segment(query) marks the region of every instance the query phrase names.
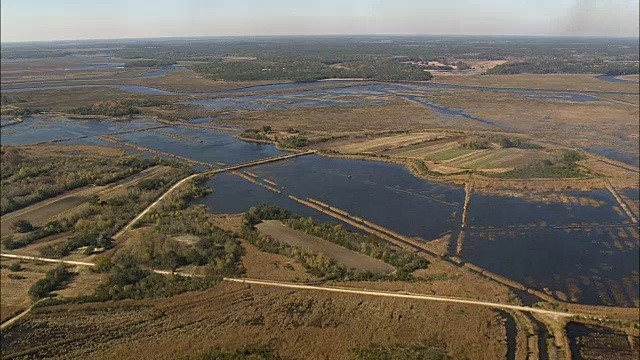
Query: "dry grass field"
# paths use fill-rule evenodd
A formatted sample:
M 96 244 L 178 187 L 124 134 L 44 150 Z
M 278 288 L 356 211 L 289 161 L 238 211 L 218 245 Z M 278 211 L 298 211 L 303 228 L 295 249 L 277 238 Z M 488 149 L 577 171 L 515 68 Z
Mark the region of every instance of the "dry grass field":
M 117 62 L 120 61 L 107 61 L 103 58 L 90 58 L 79 56 L 68 56 L 62 57 L 24 60 L 13 62 L 3 62 L 0 74 L 3 85 L 8 85 L 14 82 L 37 81 L 57 81 L 87 79 L 112 78 L 124 78 L 138 76 L 150 69 L 138 68 L 111 68 L 87 70 L 64 70 L 70 68 L 84 66 L 96 63 Z
M 183 92 L 210 92 L 228 90 L 254 86 L 278 83 L 278 81 L 258 81 L 236 82 L 211 80 L 191 70 L 183 70 L 168 73 L 164 76 L 160 77 L 152 77 L 132 79 L 126 82 L 132 84 L 148 86 L 170 91 Z
M 88 201 L 92 196 L 105 197 L 111 196 L 114 192 L 126 187 L 134 185 L 144 180 L 169 173 L 173 168 L 166 166 L 156 166 L 145 170 L 124 180 L 103 186 L 92 186 L 70 191 L 53 198 L 47 199 L 27 207 L 2 216 L 1 218 L 1 234 L 6 235 L 12 233 L 11 224 L 18 219 L 27 220 L 34 225 L 39 226 L 44 225 L 47 221 L 59 216 L 66 211 L 74 208 Z
M 276 354 L 293 359 L 342 359 L 350 357 L 354 348 L 368 347 L 374 344 L 382 345 L 436 343 L 446 344 L 446 351 L 453 356 L 480 360 L 504 358 L 506 353 L 505 332 L 501 317 L 491 310 L 482 307 L 451 305 L 431 302 L 280 289 L 266 287 L 224 283 L 208 291 L 188 293 L 165 299 L 58 306 L 49 306 L 33 312 L 11 332 L 2 337 L 2 355 L 44 358 L 64 357 L 68 359 L 172 359 L 201 353 L 214 348 L 232 349 L 255 343 L 271 344 Z
M 329 147 L 341 152 L 350 153 L 365 153 L 363 152 L 377 153 L 389 150 L 420 143 L 433 141 L 445 137 L 443 133 L 413 133 L 380 137 L 363 138 L 359 139 L 347 140 L 332 142 Z M 323 144 L 326 149 L 328 144 Z
M 632 156 L 637 156 L 640 126 L 637 120 L 640 113 L 636 107 L 604 101 L 586 102 L 574 102 L 545 99 L 536 99 L 526 98 L 503 92 L 456 91 L 451 93 L 445 92 L 432 95 L 429 99 L 437 105 L 464 109 L 470 114 L 499 123 L 503 128 L 552 140 L 578 147 L 601 147 L 611 149 Z
M 640 81 L 640 74 L 629 74 L 631 75 L 626 75 L 618 76 L 619 79 L 627 80 L 632 81 L 636 81 L 636 82 Z
M 365 106 L 300 107 L 283 110 L 262 110 L 247 112 L 225 119 L 227 123 L 240 125 L 249 128 L 259 128 L 267 124 L 275 129 L 283 130 L 290 127 L 303 131 L 321 131 L 325 133 L 367 130 L 412 130 L 416 131 L 437 128 L 459 126 L 471 129 L 478 128 L 475 121 L 463 119 L 454 121 L 442 116 L 435 110 L 416 103 L 396 98 L 388 98 L 386 104 Z
M 50 90 L 37 90 L 25 92 L 21 92 L 17 95 L 26 102 L 18 104 L 22 107 L 45 109 L 55 111 L 62 111 L 76 107 L 89 106 L 97 102 L 106 101 L 113 101 L 127 99 L 140 99 L 138 98 L 161 100 L 168 100 L 177 99 L 178 97 L 170 95 L 151 95 L 133 94 L 105 86 L 101 87 L 83 88 L 84 87 Z
M 276 240 L 292 246 L 316 253 L 321 253 L 335 260 L 339 263 L 344 264 L 347 269 L 354 269 L 356 273 L 359 272 L 368 271 L 374 274 L 389 274 L 395 270 L 393 267 L 379 260 L 347 249 L 323 239 L 290 228 L 275 219 L 271 221 L 264 221 L 260 224 L 256 226 L 261 233 L 270 236 Z
M 474 86 L 507 88 L 511 87 L 548 89 L 571 90 L 610 91 L 620 91 L 625 92 L 638 93 L 638 85 L 630 84 L 609 82 L 596 79 L 596 74 L 518 74 L 514 75 L 479 75 L 475 76 L 461 75 L 452 75 L 440 80 L 441 82 L 453 84 Z
M 572 355 L 576 358 L 587 360 L 606 359 L 611 359 L 630 360 L 637 359 L 640 352 L 639 338 L 622 333 L 594 326 L 587 326 L 570 323 L 568 333 L 576 353 Z
M 294 260 L 283 255 L 268 253 L 261 251 L 251 244 L 243 240 L 240 241 L 245 252 L 242 258 L 242 263 L 245 268 L 245 276 L 249 278 L 283 281 L 313 282 L 320 279 L 308 273 L 302 265 Z
M 45 277 L 45 273 L 56 266 L 52 264 L 28 263 L 23 263 L 13 259 L 0 258 L 0 295 L 0 321 L 3 322 L 31 305 L 32 301 L 28 295 L 29 288 L 37 281 Z M 9 266 L 15 263 L 20 263 L 22 270 L 15 272 L 9 270 Z
M 337 151 L 344 154 L 357 154 L 368 153 L 387 156 L 394 158 L 402 158 L 426 160 L 430 166 L 439 168 L 444 173 L 458 172 L 462 169 L 474 169 L 496 171 L 506 171 L 538 159 L 550 158 L 552 155 L 550 150 L 507 148 L 501 148 L 495 143 L 488 149 L 470 149 L 463 146 L 466 137 L 464 133 L 447 131 L 439 132 L 421 132 L 396 135 L 382 135 L 335 140 L 317 144 L 311 147 L 317 149 L 328 149 Z

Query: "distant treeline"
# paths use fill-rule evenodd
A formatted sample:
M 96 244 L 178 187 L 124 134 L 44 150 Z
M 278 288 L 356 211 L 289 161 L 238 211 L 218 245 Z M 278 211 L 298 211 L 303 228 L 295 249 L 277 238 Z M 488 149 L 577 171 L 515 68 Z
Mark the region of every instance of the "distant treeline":
M 350 60 L 343 64 L 341 60 L 326 60 L 315 58 L 290 58 L 278 57 L 272 58 L 268 57 L 263 59 L 239 61 L 217 61 L 194 64 L 192 70 L 204 74 L 209 78 L 217 80 L 241 81 L 276 80 L 287 81 L 308 82 L 331 78 L 360 78 L 383 81 L 422 81 L 431 79 L 432 75 L 419 66 L 410 64 L 406 64 L 396 60 L 380 57 L 369 57 Z
M 562 153 L 563 154 L 552 159 L 536 160 L 507 172 L 494 174 L 485 174 L 488 176 L 503 178 L 576 178 L 583 177 L 587 175 L 577 163 L 579 161 L 583 159 L 583 155 L 577 151 L 570 150 Z
M 79 115 L 97 115 L 117 117 L 124 116 L 133 116 L 141 113 L 141 110 L 136 107 L 146 107 L 159 106 L 167 103 L 165 101 L 146 99 L 126 99 L 128 100 L 114 101 L 109 101 L 97 102 L 89 106 L 78 107 L 67 110 L 67 113 Z
M 134 60 L 125 63 L 125 67 L 162 67 L 176 64 L 176 60 Z
M 310 218 L 304 218 L 293 214 L 287 210 L 274 205 L 260 204 L 244 213 L 244 222 L 241 235 L 259 249 L 268 252 L 281 254 L 295 259 L 299 262 L 312 274 L 329 279 L 340 279 L 372 280 L 390 277 L 401 280 L 411 280 L 413 271 L 427 267 L 428 261 L 409 251 L 390 246 L 386 241 L 373 235 L 356 233 L 345 229 L 340 225 L 334 225 L 318 222 Z M 278 241 L 272 237 L 263 235 L 255 230 L 255 226 L 264 220 L 279 220 L 289 227 L 326 240 L 343 247 L 383 261 L 394 267 L 396 271 L 393 276 L 377 275 L 367 272 L 356 274 L 322 253 L 314 253 L 297 248 Z
M 571 74 L 583 74 L 581 73 L 616 75 L 637 74 L 640 70 L 638 63 L 595 62 L 591 61 L 578 62 L 560 59 L 561 60 L 510 62 L 504 63 L 486 71 L 487 74 L 519 74 L 523 73 L 540 74 L 566 73 Z

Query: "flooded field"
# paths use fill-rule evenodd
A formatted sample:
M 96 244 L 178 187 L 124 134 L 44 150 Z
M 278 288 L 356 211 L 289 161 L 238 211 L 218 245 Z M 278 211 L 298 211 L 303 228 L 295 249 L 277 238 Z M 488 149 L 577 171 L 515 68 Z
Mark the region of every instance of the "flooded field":
M 638 257 L 638 233 L 635 227 L 612 226 L 606 227 L 579 229 L 543 229 L 484 231 L 470 230 L 466 233 L 462 255 L 462 259 L 501 275 L 506 276 L 527 286 L 541 291 L 545 291 L 562 300 L 598 305 L 639 306 L 638 271 L 640 265 Z
M 566 326 L 573 360 L 589 360 L 606 359 L 629 360 L 637 359 L 638 350 L 637 348 L 638 340 L 637 336 L 634 340 L 635 345 L 630 345 L 630 340 L 631 336 L 596 327 L 592 327 L 575 323 L 570 323 Z M 636 347 L 635 352 L 632 346 Z
M 160 131 L 142 131 L 116 135 L 121 139 L 130 144 L 136 145 L 162 152 L 173 154 L 195 160 L 211 164 L 219 163 L 229 165 L 284 154 L 285 152 L 276 149 L 273 145 L 245 142 L 234 138 L 232 134 L 225 133 L 184 126 L 175 126 L 170 128 L 164 128 Z
M 588 192 L 574 191 L 547 194 L 548 200 L 531 201 L 516 197 L 477 194 L 473 194 L 469 207 L 469 224 L 471 228 L 479 227 L 484 228 L 533 227 L 540 226 L 596 225 L 614 223 L 621 223 L 628 220 L 612 195 L 606 189 Z
M 74 71 L 95 70 L 109 69 L 120 68 L 124 68 L 125 63 L 121 62 L 107 62 L 103 63 L 96 63 L 66 68 L 63 70 L 68 71 Z
M 229 204 L 230 209 L 223 207 L 220 211 L 241 211 L 261 202 L 269 203 L 270 199 L 293 195 L 301 199 L 310 198 L 318 200 L 379 225 L 412 237 L 417 237 L 424 241 L 432 240 L 439 237 L 444 233 L 456 229 L 459 225 L 458 219 L 464 198 L 464 190 L 460 187 L 450 187 L 428 183 L 413 176 L 404 168 L 395 164 L 327 158 L 310 155 L 280 162 L 252 167 L 248 171 L 277 184 L 273 186 L 281 191 L 282 195 L 267 191 L 261 191 L 250 198 L 240 201 L 246 205 Z M 216 187 L 214 178 L 214 192 L 210 197 L 218 197 L 220 192 Z M 252 187 L 259 187 L 248 183 Z
M 166 75 L 167 73 L 187 69 L 186 67 L 182 66 L 171 65 L 165 67 L 161 69 L 150 71 L 142 74 L 141 77 L 160 77 Z
M 340 105 L 344 106 L 375 105 L 383 104 L 383 101 L 351 101 L 322 98 L 323 95 L 336 94 L 340 94 L 340 92 L 327 90 L 328 91 L 312 91 L 306 92 L 304 97 L 285 94 L 245 96 L 234 98 L 222 98 L 195 100 L 183 102 L 186 104 L 199 105 L 211 111 L 224 110 L 230 109 L 237 110 L 278 109 L 285 109 L 304 106 L 331 106 Z
M 618 78 L 619 75 L 600 75 L 595 77 L 596 79 L 610 82 L 625 83 L 636 84 L 640 84 L 640 82 L 631 80 L 629 80 Z
M 338 221 L 315 210 L 300 204 L 290 199 L 285 195 L 276 193 L 247 181 L 229 173 L 217 175 L 204 184 L 212 188 L 214 191 L 203 198 L 196 199 L 191 203 L 196 204 L 205 204 L 211 213 L 241 213 L 256 205 L 263 203 L 276 205 L 285 208 L 298 215 L 313 218 L 324 222 L 337 223 Z
M 30 91 L 56 90 L 60 90 L 78 88 L 111 87 L 125 92 L 138 94 L 153 95 L 180 95 L 184 93 L 168 91 L 146 86 L 139 85 L 117 84 L 83 84 L 81 85 L 69 85 L 47 86 L 39 86 L 16 88 L 2 88 L 0 92 L 7 93 L 14 93 Z
M 32 117 L 26 117 L 23 122 L 3 128 L 1 136 L 3 145 L 24 145 L 50 141 L 54 140 L 75 138 L 87 136 L 96 136 L 116 132 L 159 126 L 162 124 L 150 119 L 139 119 L 119 121 L 106 121 L 95 119 L 82 119 L 63 117 L 55 119 Z
M 612 194 L 605 190 L 548 193 L 538 198 L 472 194 L 468 212 L 468 226 L 460 255 L 463 260 L 564 300 L 592 304 L 635 306 L 639 305 L 638 276 L 638 232 Z M 461 216 L 465 193 L 462 187 L 437 184 L 414 177 L 402 166 L 390 163 L 342 159 L 309 155 L 243 169 L 237 174 L 227 173 L 218 175 L 206 183 L 215 191 L 193 203 L 204 204 L 214 213 L 240 213 L 260 203 L 276 204 L 303 216 L 311 216 L 321 221 L 337 223 L 335 219 L 292 200 L 288 196 L 319 201 L 375 224 L 425 242 L 450 234 L 456 235 L 461 229 Z M 236 126 L 227 126 L 228 130 L 218 131 L 181 125 L 167 126 L 151 119 L 113 121 L 61 118 L 53 120 L 29 116 L 23 122 L 2 128 L 2 145 L 21 145 L 60 140 L 69 145 L 110 144 L 94 137 L 110 134 L 110 141 L 132 153 L 183 161 L 192 159 L 196 170 L 225 166 L 284 154 L 272 145 L 243 142 L 232 136 L 242 130 Z M 350 82 L 329 82 L 273 84 L 211 93 L 217 95 L 280 90 L 295 90 L 289 93 L 191 100 L 184 103 L 199 105 L 210 111 L 231 110 L 219 117 L 191 119 L 193 125 L 211 123 L 222 126 L 234 110 L 287 109 L 297 107 L 346 105 L 353 106 L 386 104 L 391 96 L 398 96 L 424 105 L 455 122 L 467 121 L 478 125 L 507 128 L 511 125 L 473 115 L 465 110 L 436 105 L 428 98 L 431 93 L 466 87 L 433 83 L 378 84 L 358 83 L 354 86 L 329 89 L 313 89 L 318 86 Z M 570 91 L 539 91 L 512 89 L 518 96 L 572 102 L 589 102 L 599 100 L 588 95 Z M 108 86 L 131 93 L 148 94 L 185 94 L 136 85 L 68 85 L 2 90 L 4 92 Z M 440 161 L 471 153 L 469 149 L 455 149 L 446 154 L 434 153 Z M 180 67 L 169 67 L 146 73 L 142 76 L 161 76 Z M 638 189 L 622 189 L 621 194 L 637 203 Z M 623 160 L 603 147 L 592 150 Z M 137 129 L 141 131 L 112 134 Z

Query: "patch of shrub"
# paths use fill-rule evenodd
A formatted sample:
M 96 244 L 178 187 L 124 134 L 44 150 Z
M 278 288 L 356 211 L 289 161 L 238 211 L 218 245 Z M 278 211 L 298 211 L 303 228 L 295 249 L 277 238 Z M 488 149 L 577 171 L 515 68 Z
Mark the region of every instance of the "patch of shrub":
M 51 292 L 60 288 L 62 284 L 70 278 L 70 274 L 63 265 L 60 265 L 55 268 L 46 272 L 45 278 L 39 280 L 28 290 L 28 294 L 32 300 L 36 301 L 43 298 L 47 297 Z

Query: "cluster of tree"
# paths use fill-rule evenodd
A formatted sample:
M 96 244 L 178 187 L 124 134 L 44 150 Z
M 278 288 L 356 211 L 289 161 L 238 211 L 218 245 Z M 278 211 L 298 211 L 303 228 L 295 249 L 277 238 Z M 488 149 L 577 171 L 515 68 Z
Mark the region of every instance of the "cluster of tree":
M 261 130 L 255 129 L 247 129 L 238 135 L 242 138 L 258 140 L 270 140 L 268 136 L 268 132 L 265 132 Z
M 435 344 L 417 345 L 399 345 L 385 346 L 375 345 L 365 348 L 357 348 L 353 350 L 352 360 L 449 360 L 454 359 L 448 355 L 445 346 Z M 200 355 L 187 356 L 182 360 L 281 360 L 283 358 L 275 354 L 270 345 L 254 344 L 230 351 L 216 350 L 212 350 Z
M 150 190 L 145 190 L 132 186 L 122 189 L 103 200 L 95 198 L 70 210 L 56 220 L 48 223 L 45 227 L 36 229 L 25 236 L 18 239 L 8 238 L 3 241 L 4 248 L 11 249 L 25 246 L 38 239 L 61 232 L 72 231 L 75 235 L 66 241 L 43 247 L 38 250 L 45 256 L 62 257 L 82 246 L 99 247 L 108 246 L 108 239 L 165 191 L 181 177 L 191 170 L 186 168 L 181 169 L 160 175 L 162 187 Z
M 167 211 L 185 209 L 191 200 L 205 196 L 213 191 L 210 187 L 200 185 L 209 179 L 206 175 L 201 175 L 192 179 L 177 189 L 164 199 L 159 209 L 166 212 Z
M 100 158 L 77 156 L 40 155 L 14 147 L 2 146 L 0 150 L 0 174 L 2 190 L 0 204 L 0 213 L 4 214 L 27 206 L 39 201 L 56 196 L 66 191 L 89 185 L 105 185 L 132 175 L 152 166 L 162 164 L 177 166 L 177 164 L 157 159 L 143 159 L 131 156 L 116 158 Z
M 351 271 L 347 270 L 344 265 L 338 263 L 334 260 L 321 253 L 317 253 L 300 249 L 278 241 L 269 236 L 264 235 L 249 227 L 248 224 L 244 224 L 241 232 L 241 236 L 261 251 L 283 255 L 291 258 L 303 265 L 308 272 L 316 276 L 324 278 L 328 280 L 337 279 L 355 279 L 356 275 Z
M 410 279 L 413 271 L 427 267 L 428 261 L 408 251 L 392 247 L 382 239 L 374 236 L 356 233 L 345 229 L 339 225 L 333 225 L 317 222 L 310 218 L 304 218 L 293 214 L 289 211 L 274 205 L 259 204 L 258 206 L 250 208 L 244 215 L 244 224 L 242 230 L 242 236 L 263 251 L 281 254 L 295 259 L 314 275 L 330 278 L 372 279 L 377 278 L 373 274 L 367 273 L 356 275 L 345 269 L 343 265 L 337 263 L 323 254 L 319 254 L 303 251 L 297 248 L 281 243 L 270 237 L 262 235 L 255 231 L 255 225 L 265 220 L 279 220 L 292 228 L 321 238 L 351 250 L 382 260 L 396 268 L 396 279 Z
M 228 59 L 232 56 L 247 57 L 273 56 L 288 59 L 309 58 L 322 60 L 328 64 L 337 64 L 352 60 L 362 60 L 373 56 L 400 57 L 427 57 L 433 59 L 462 59 L 502 60 L 508 58 L 539 60 L 558 58 L 577 59 L 597 59 L 614 61 L 638 60 L 638 43 L 636 38 L 597 38 L 576 40 L 571 38 L 541 38 L 487 37 L 480 39 L 476 37 L 460 37 L 390 36 L 362 37 L 357 36 L 331 37 L 272 37 L 214 39 L 152 39 L 132 41 L 114 41 L 111 46 L 110 55 L 128 59 L 186 60 L 205 61 L 256 61 Z M 0 56 L 4 59 L 41 58 L 64 56 L 75 54 L 104 54 L 103 43 L 83 43 L 62 50 L 56 43 L 3 44 Z
M 129 243 L 136 249 L 127 252 L 138 256 L 139 262 L 154 267 L 170 269 L 189 264 L 200 266 L 206 266 L 207 273 L 213 275 L 239 275 L 245 271 L 241 261 L 243 250 L 235 234 L 224 230 L 212 224 L 208 219 L 209 215 L 205 207 L 192 207 L 182 211 L 173 206 L 163 206 L 146 218 L 147 222 L 154 221 L 156 233 L 141 233 L 138 237 L 145 237 L 140 239 L 136 238 Z M 196 241 L 189 243 L 176 241 L 166 236 L 190 235 L 197 237 Z
M 346 62 L 349 66 L 332 66 L 336 61 L 324 60 L 318 57 L 304 56 L 286 57 L 262 56 L 259 60 L 247 61 L 218 61 L 194 64 L 191 69 L 216 80 L 241 81 L 275 80 L 284 81 L 309 82 L 330 78 L 361 78 L 384 81 L 415 81 L 430 80 L 432 75 L 419 66 L 400 62 L 386 57 L 374 56 L 358 57 L 336 62 Z
M 168 104 L 168 102 L 164 100 L 151 99 L 147 98 L 142 98 L 144 99 L 128 99 L 117 101 L 124 106 L 136 107 L 151 107 L 160 106 Z
M 349 278 L 355 278 L 354 272 L 349 271 L 342 265 L 320 253 L 316 253 L 302 250 L 284 243 L 279 242 L 271 237 L 263 235 L 256 231 L 255 226 L 264 220 L 285 220 L 296 216 L 287 210 L 274 205 L 259 204 L 245 212 L 243 217 L 244 223 L 241 229 L 241 236 L 262 251 L 284 255 L 294 259 L 303 265 L 311 274 L 328 279 Z
M 156 269 L 162 269 L 174 271 L 179 267 L 187 265 L 205 266 L 208 275 L 217 276 L 234 276 L 242 274 L 244 270 L 241 261 L 243 250 L 235 236 L 219 228 L 215 228 L 191 243 L 176 240 L 164 233 L 153 231 L 137 232 L 129 240 L 127 246 L 121 249 L 114 257 L 114 262 L 121 265 L 132 264 L 141 265 Z M 179 218 L 178 222 L 183 224 L 188 222 Z M 187 232 L 182 234 L 191 234 Z
M 289 227 L 326 240 L 346 248 L 383 261 L 393 266 L 397 270 L 396 277 L 400 279 L 410 279 L 413 271 L 426 268 L 429 262 L 409 251 L 390 246 L 387 242 L 380 238 L 373 235 L 356 233 L 345 229 L 339 225 L 333 225 L 316 222 L 311 218 L 293 217 L 283 222 Z
M 64 224 L 58 221 L 54 220 L 49 222 L 43 227 L 34 228 L 25 236 L 20 237 L 16 238 L 12 236 L 8 236 L 1 242 L 5 249 L 11 250 L 23 247 L 28 245 L 39 239 L 56 234 L 67 231 L 70 226 L 69 224 Z
M 304 147 L 310 144 L 307 138 L 303 136 L 297 135 L 293 135 L 295 136 L 289 136 L 284 138 L 280 138 L 278 141 L 278 145 L 282 148 L 295 149 Z
M 440 345 L 400 345 L 386 346 L 374 345 L 368 348 L 359 348 L 354 350 L 353 360 L 394 360 L 398 359 L 407 360 L 449 360 L 454 359 L 448 355 L 445 347 Z
M 586 176 L 577 162 L 583 158 L 579 152 L 571 150 L 565 151 L 562 155 L 552 159 L 537 160 L 504 173 L 494 174 L 487 175 L 503 178 L 576 178 Z
M 464 148 L 469 149 L 473 149 L 477 150 L 482 149 L 487 149 L 491 147 L 490 142 L 486 138 L 474 136 L 466 137 L 458 140 L 459 145 L 460 145 Z
M 132 60 L 134 61 L 129 61 L 125 63 L 125 67 L 163 67 L 172 65 L 176 64 L 176 60 Z
M 578 61 L 567 59 L 552 59 L 554 60 L 537 61 L 508 62 L 487 70 L 486 74 L 518 74 L 523 73 L 540 74 L 563 73 L 590 73 L 614 75 L 635 74 L 639 73 L 640 69 L 638 63 L 615 62 L 603 61 Z
M 214 286 L 221 280 L 219 278 L 209 277 L 198 278 L 194 277 L 184 277 L 176 275 L 164 275 L 145 270 L 134 264 L 128 264 L 124 265 L 113 265 L 108 268 L 108 281 L 98 286 L 92 295 L 80 297 L 73 300 L 75 302 L 92 302 L 127 299 L 141 299 L 153 297 L 170 297 L 184 292 L 193 291 L 205 290 Z
M 78 231 L 66 241 L 45 246 L 39 250 L 41 255 L 45 257 L 60 258 L 67 256 L 77 249 L 82 247 L 109 249 L 112 245 L 113 239 L 103 232 L 99 232 L 93 229 L 84 228 Z
M 21 219 L 14 221 L 11 226 L 12 230 L 19 233 L 24 233 L 31 232 L 34 228 L 32 224 L 27 220 Z
M 316 61 L 311 60 L 285 59 L 263 59 L 265 60 L 243 61 L 234 61 L 228 62 L 218 61 L 203 63 L 199 63 L 192 65 L 192 70 L 201 73 L 214 80 L 243 81 L 275 80 L 284 81 L 311 82 L 327 78 L 338 77 L 346 77 L 347 72 L 342 69 L 333 68 Z
M 184 360 L 282 360 L 283 358 L 275 354 L 274 353 L 271 345 L 256 344 L 247 346 L 231 351 L 215 350 L 208 351 L 204 354 L 188 356 L 182 359 Z
M 67 111 L 69 114 L 84 115 L 98 115 L 116 117 L 137 115 L 141 113 L 140 109 L 120 101 L 104 101 L 95 103 L 91 106 L 73 108 Z
M 479 136 L 466 137 L 457 141 L 461 146 L 468 149 L 488 149 L 497 146 L 501 148 L 539 149 L 543 148 L 542 146 L 525 141 L 519 138 L 511 138 L 500 135 L 483 135 Z
M 71 275 L 62 264 L 55 268 L 46 272 L 44 279 L 39 279 L 36 283 L 32 285 L 28 291 L 28 295 L 35 301 L 47 297 L 51 292 L 60 288 L 63 283 L 69 279 Z
M 14 94 L 1 94 L 0 97 L 0 105 L 8 105 L 18 103 L 23 103 L 28 101 Z
M 44 110 L 42 109 L 34 108 L 36 109 L 26 108 L 22 108 L 14 107 L 12 108 L 2 109 L 2 115 L 5 115 L 19 118 L 29 116 L 36 114 L 40 114 L 44 112 Z
M 511 138 L 499 135 L 489 135 L 487 138 L 490 142 L 495 143 L 502 148 L 510 148 L 531 149 L 542 149 L 542 146 L 525 141 L 519 138 Z
M 245 212 L 243 217 L 245 222 L 250 228 L 254 228 L 258 224 L 264 220 L 285 220 L 293 217 L 294 215 L 289 211 L 278 206 L 274 205 L 269 205 L 261 203 Z

